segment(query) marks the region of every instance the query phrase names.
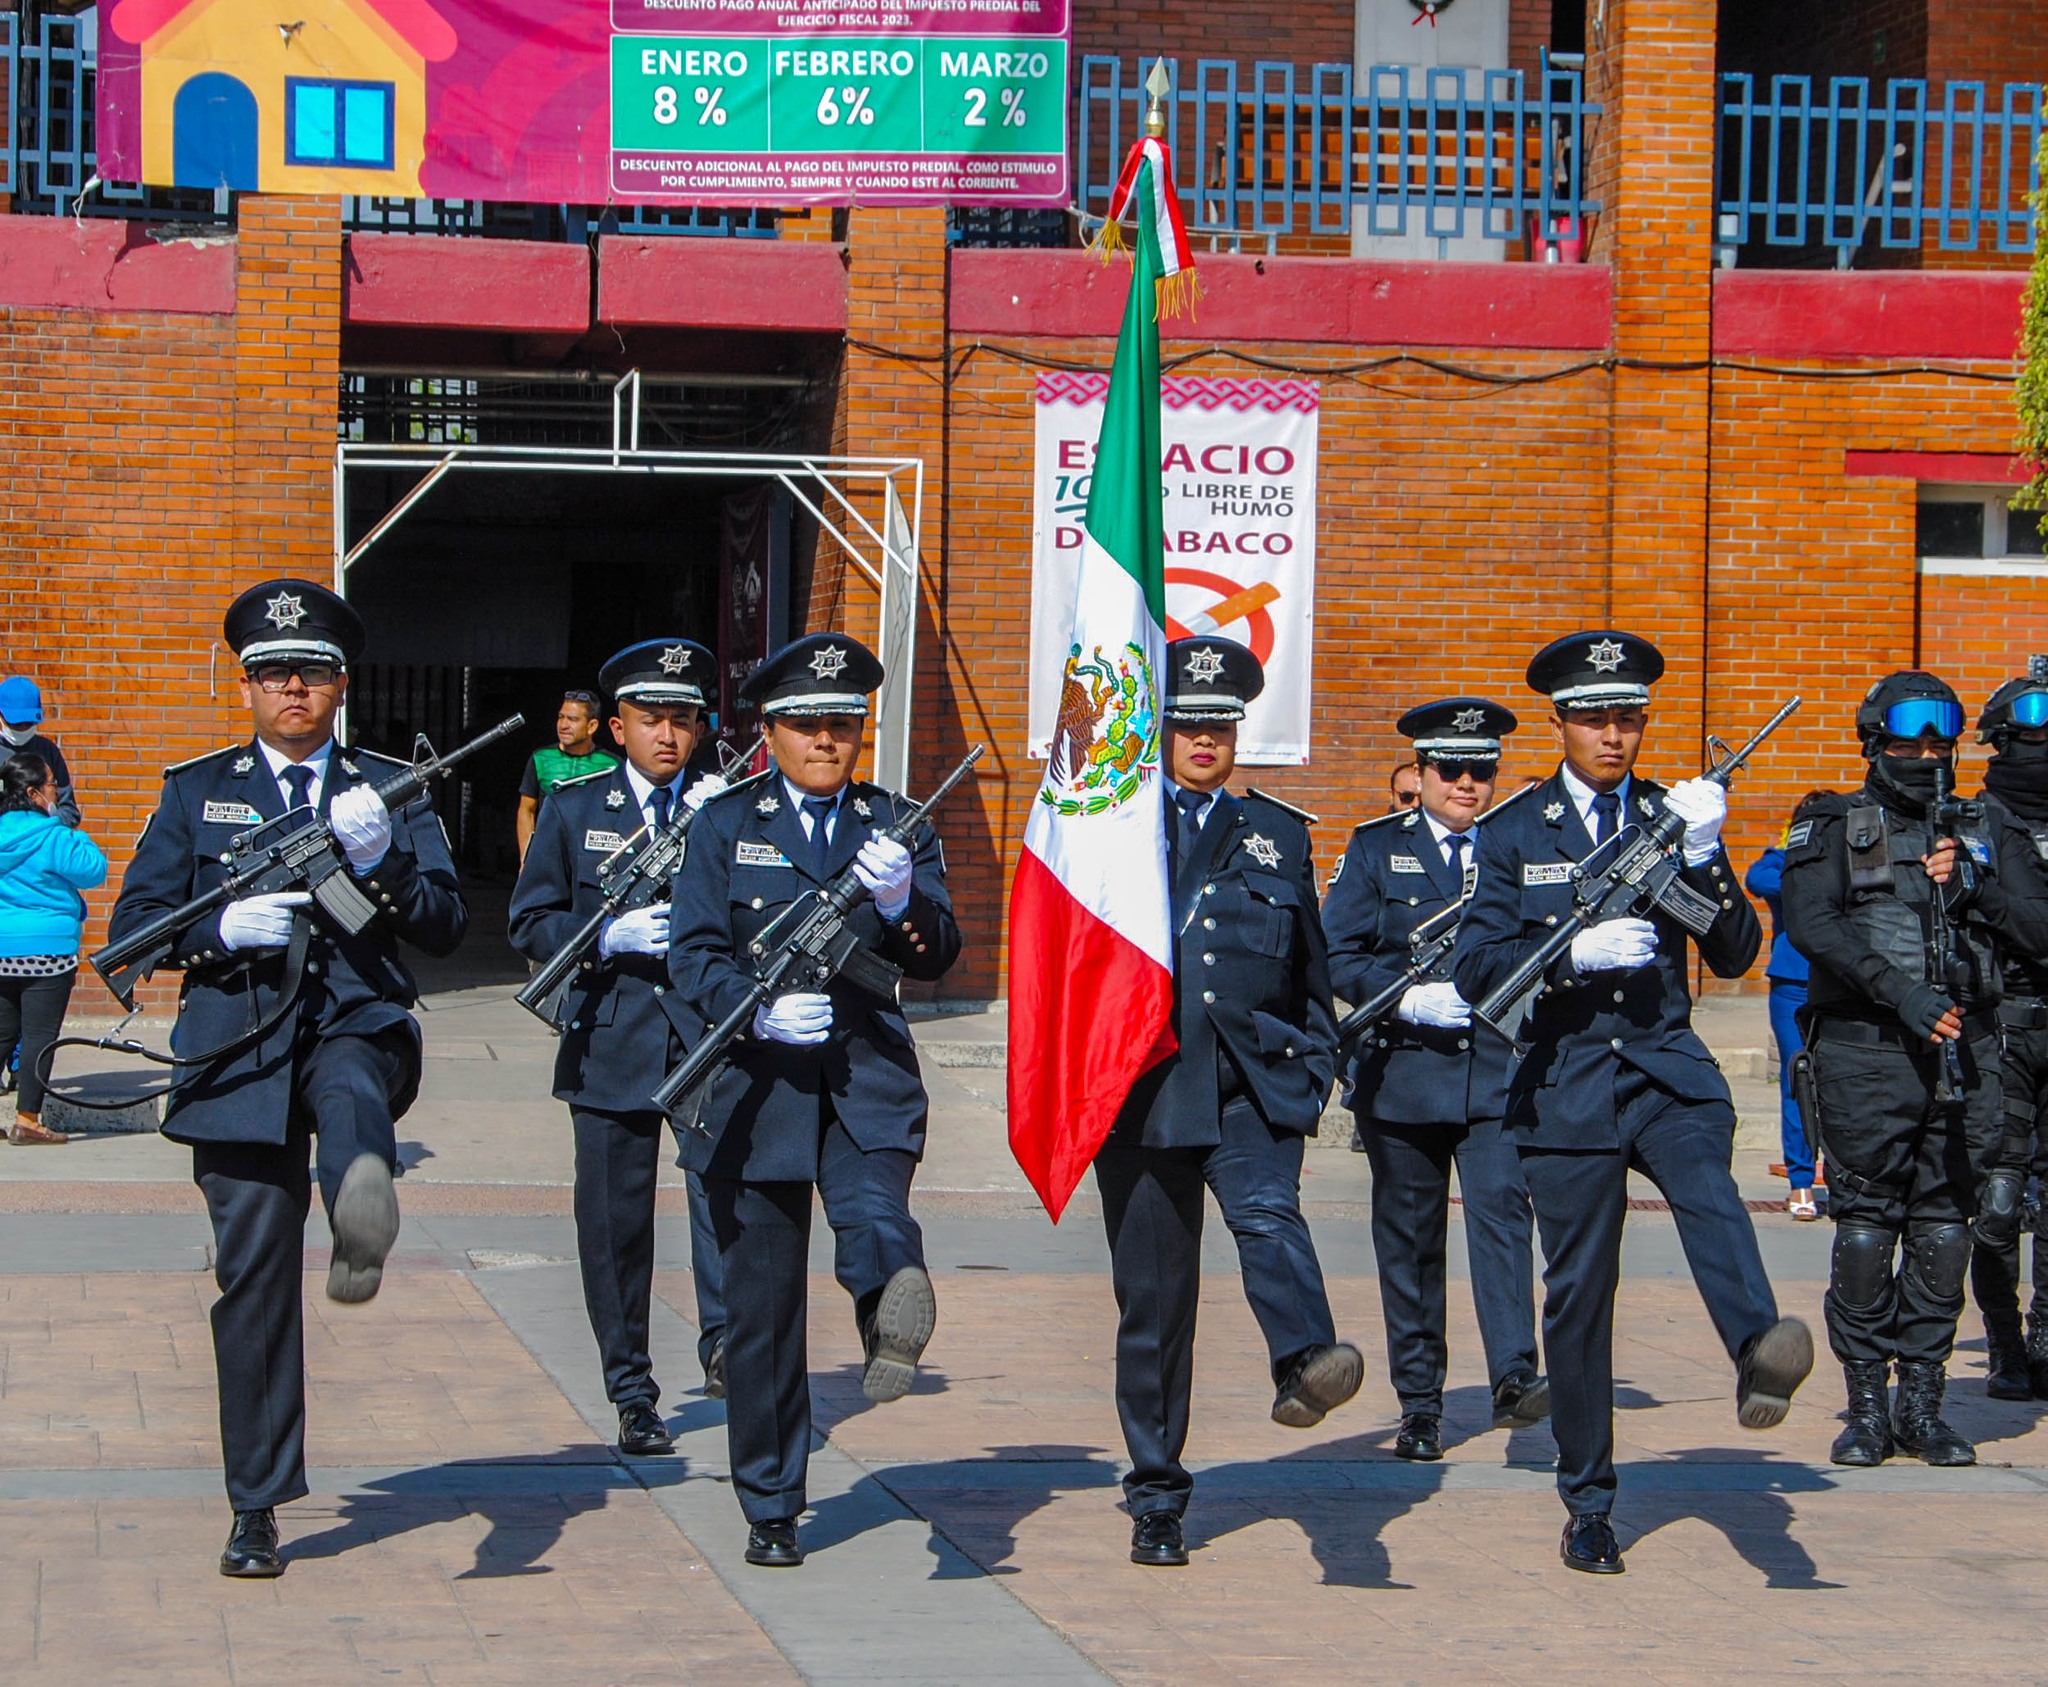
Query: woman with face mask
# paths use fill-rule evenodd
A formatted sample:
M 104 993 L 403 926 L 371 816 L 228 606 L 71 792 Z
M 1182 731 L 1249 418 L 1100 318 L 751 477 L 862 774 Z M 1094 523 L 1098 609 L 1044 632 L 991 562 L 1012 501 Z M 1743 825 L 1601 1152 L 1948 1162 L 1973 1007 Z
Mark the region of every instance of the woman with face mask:
M 82 832 L 67 827 L 56 817 L 56 787 L 50 768 L 39 755 L 18 751 L 0 770 L 0 1047 L 22 1046 L 16 1120 L 7 1137 L 16 1145 L 63 1144 L 67 1136 L 42 1126 L 43 1056 L 59 1034 L 75 978 L 85 906 L 81 893 L 104 882 L 109 867 L 104 853 Z
M 74 790 L 72 776 L 59 746 L 42 729 L 45 716 L 39 688 L 26 676 L 14 675 L 0 681 L 0 768 L 18 753 L 38 755 L 52 774 L 56 796 L 55 813 L 65 826 L 77 828 L 82 819 Z

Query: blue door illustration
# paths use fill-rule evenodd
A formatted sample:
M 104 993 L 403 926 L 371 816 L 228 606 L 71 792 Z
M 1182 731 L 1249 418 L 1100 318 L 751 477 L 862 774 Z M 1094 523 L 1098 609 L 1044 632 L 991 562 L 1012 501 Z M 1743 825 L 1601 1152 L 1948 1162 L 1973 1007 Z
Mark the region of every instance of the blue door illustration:
M 234 77 L 218 72 L 197 75 L 180 86 L 174 105 L 174 185 L 202 189 L 228 188 L 254 191 L 259 186 L 258 107 L 251 90 Z

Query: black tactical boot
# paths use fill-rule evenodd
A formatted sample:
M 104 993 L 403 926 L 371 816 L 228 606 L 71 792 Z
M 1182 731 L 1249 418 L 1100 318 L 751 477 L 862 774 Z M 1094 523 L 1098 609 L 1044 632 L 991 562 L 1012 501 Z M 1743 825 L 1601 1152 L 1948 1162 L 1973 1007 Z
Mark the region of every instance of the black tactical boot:
M 1846 1426 L 1833 1444 L 1830 1457 L 1834 1464 L 1867 1467 L 1881 1465 L 1894 1450 L 1887 1393 L 1889 1366 L 1883 1361 L 1844 1364 L 1848 1402 L 1844 1417 Z
M 1986 1393 L 1991 1398 L 2012 1401 L 2029 1401 L 2034 1395 L 2021 1317 L 2017 1311 L 1984 1314 L 1986 1337 Z
M 2048 1321 L 2037 1315 L 2029 1315 L 2026 1360 L 2033 1394 L 2037 1399 L 2048 1400 Z
M 1900 1451 L 1917 1457 L 1930 1466 L 1966 1466 L 1976 1463 L 1975 1448 L 1939 1416 L 1945 1385 L 1944 1367 L 1928 1362 L 1901 1361 L 1898 1365 L 1898 1388 L 1892 1426 L 1893 1436 Z

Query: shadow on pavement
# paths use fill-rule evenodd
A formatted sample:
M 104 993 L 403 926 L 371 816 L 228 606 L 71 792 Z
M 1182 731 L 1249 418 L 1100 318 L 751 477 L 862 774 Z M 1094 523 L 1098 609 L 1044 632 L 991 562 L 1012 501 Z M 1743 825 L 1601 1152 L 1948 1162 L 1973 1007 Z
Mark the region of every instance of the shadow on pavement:
M 1616 1521 L 1625 1549 L 1672 1523 L 1695 1519 L 1719 1529 L 1735 1552 L 1765 1577 L 1766 1587 L 1809 1590 L 1839 1590 L 1846 1585 L 1820 1579 L 1814 1559 L 1791 1533 L 1797 1510 L 1789 1495 L 1829 1493 L 1839 1486 L 1832 1478 L 1812 1467 L 1757 1459 L 1753 1452 L 1726 1448 L 1677 1449 L 1666 1456 L 1670 1463 L 1682 1466 L 1724 1465 L 1737 1460 L 1760 1478 L 1758 1485 L 1717 1493 L 1629 1490 L 1628 1474 L 1624 1471 Z

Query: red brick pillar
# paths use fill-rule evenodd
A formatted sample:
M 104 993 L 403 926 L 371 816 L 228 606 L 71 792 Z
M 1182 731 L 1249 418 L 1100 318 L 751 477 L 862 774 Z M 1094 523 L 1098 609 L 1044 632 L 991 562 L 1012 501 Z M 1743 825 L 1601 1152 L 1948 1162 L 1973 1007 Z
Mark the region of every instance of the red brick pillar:
M 1590 257 L 1611 266 L 1614 279 L 1614 349 L 1619 359 L 1700 365 L 1689 369 L 1617 367 L 1612 379 L 1609 458 L 1610 614 L 1613 624 L 1654 639 L 1668 658 L 1667 678 L 1659 688 L 1648 769 L 1668 779 L 1696 771 L 1706 657 L 1708 444 L 1714 191 L 1716 0 L 1609 0 L 1589 18 L 1589 94 L 1603 105 L 1588 164 L 1592 194 L 1602 207 Z

